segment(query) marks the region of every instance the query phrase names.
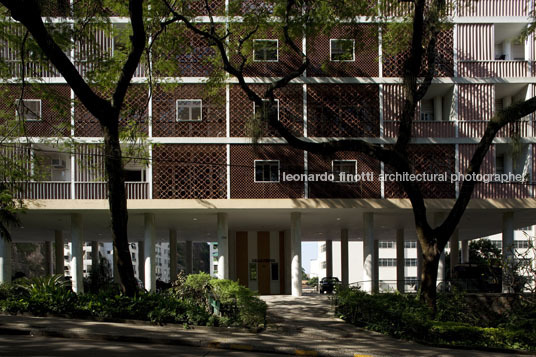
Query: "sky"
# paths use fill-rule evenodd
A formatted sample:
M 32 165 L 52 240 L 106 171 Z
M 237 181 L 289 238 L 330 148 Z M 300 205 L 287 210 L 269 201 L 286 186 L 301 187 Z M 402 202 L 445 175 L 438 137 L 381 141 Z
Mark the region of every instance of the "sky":
M 310 260 L 315 259 L 317 258 L 318 248 L 318 242 L 302 242 L 302 265 L 308 275 L 310 272 Z

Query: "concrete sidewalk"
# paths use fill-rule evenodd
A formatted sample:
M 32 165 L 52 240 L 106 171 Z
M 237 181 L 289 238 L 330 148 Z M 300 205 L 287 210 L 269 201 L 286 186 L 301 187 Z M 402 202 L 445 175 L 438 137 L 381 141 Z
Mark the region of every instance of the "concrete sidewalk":
M 400 340 L 354 327 L 333 316 L 327 296 L 312 295 L 299 298 L 288 296 L 270 296 L 262 297 L 268 304 L 268 328 L 260 333 L 252 333 L 238 329 L 224 328 L 195 327 L 187 329 L 179 325 L 156 326 L 139 322 L 133 323 L 121 323 L 101 322 L 50 317 L 36 317 L 0 315 L 0 334 L 26 334 L 96 340 L 197 346 L 251 351 L 251 355 L 255 357 L 255 352 L 268 352 L 295 355 L 324 356 L 360 356 L 364 355 L 383 356 L 489 356 L 513 355 L 488 352 L 438 348 Z

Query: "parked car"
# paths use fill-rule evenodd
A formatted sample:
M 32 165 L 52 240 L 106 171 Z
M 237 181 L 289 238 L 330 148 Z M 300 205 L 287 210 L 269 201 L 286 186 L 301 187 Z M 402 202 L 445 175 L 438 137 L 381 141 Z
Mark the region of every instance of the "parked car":
M 339 278 L 335 277 L 325 277 L 321 279 L 320 284 L 320 292 L 321 294 L 326 293 L 333 293 L 335 286 L 340 284 Z

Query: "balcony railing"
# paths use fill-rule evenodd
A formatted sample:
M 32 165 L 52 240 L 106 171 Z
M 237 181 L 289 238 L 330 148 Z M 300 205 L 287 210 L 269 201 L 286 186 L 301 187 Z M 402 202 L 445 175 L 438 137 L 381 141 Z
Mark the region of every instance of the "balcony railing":
M 18 197 L 24 199 L 70 199 L 71 197 L 70 182 L 52 181 L 42 181 L 38 182 L 26 182 L 22 184 L 22 189 Z
M 497 60 L 493 61 L 487 60 L 489 61 L 458 61 L 458 76 L 463 77 L 524 77 L 528 76 L 528 61 L 520 60 Z
M 107 182 L 75 182 L 75 197 L 78 199 L 108 199 L 107 190 Z M 127 199 L 148 199 L 148 182 L 126 182 L 125 184 Z
M 455 121 L 414 121 L 412 128 L 412 135 L 415 137 L 455 137 Z M 398 133 L 399 121 L 384 121 L 384 137 L 388 138 L 397 137 Z
M 497 137 L 510 137 L 514 136 L 527 137 L 531 137 L 534 135 L 533 122 L 526 120 L 522 120 L 508 125 L 497 133 Z M 459 121 L 459 137 L 482 137 L 489 122 L 490 121 L 484 120 L 475 120 L 473 121 Z
M 480 183 L 476 184 L 472 197 L 479 199 L 495 199 L 518 198 L 533 198 L 535 193 L 534 185 L 533 184 L 518 182 L 513 183 L 493 182 L 488 183 Z
M 24 199 L 71 199 L 71 183 L 64 181 L 38 181 L 23 183 L 21 192 L 16 197 Z M 107 199 L 107 182 L 75 182 L 75 199 Z M 127 199 L 148 199 L 148 182 L 126 182 L 125 184 Z

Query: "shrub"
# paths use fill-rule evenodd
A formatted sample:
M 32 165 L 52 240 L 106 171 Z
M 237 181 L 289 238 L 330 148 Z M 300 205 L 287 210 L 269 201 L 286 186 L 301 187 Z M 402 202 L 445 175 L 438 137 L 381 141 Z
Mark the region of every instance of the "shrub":
M 371 295 L 354 288 L 340 288 L 336 297 L 336 312 L 345 320 L 358 326 L 400 338 L 406 338 L 421 342 L 428 343 L 472 347 L 483 347 L 507 349 L 515 349 L 536 350 L 536 313 L 531 314 L 527 312 L 517 320 L 511 319 L 509 324 L 497 327 L 485 327 L 477 326 L 477 316 L 470 313 L 470 307 L 463 298 L 461 294 L 438 296 L 438 311 L 435 319 L 433 319 L 430 310 L 413 296 L 391 293 Z

